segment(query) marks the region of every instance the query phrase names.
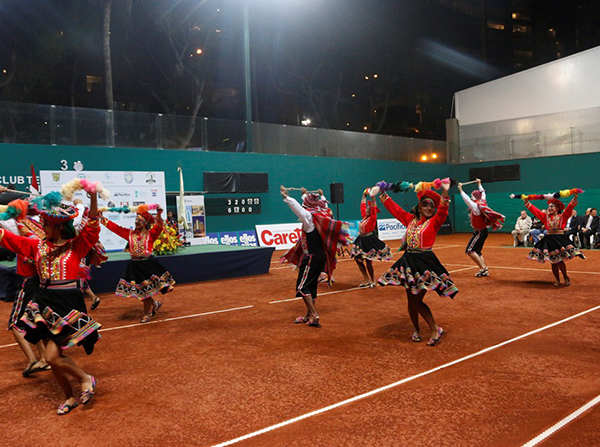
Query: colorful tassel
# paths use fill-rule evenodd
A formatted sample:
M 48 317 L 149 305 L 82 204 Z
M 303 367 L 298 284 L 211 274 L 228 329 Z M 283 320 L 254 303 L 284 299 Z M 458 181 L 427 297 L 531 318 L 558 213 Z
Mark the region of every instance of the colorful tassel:
M 510 197 L 514 199 L 519 199 L 531 201 L 532 200 L 546 200 L 564 198 L 568 197 L 575 194 L 580 194 L 585 191 L 577 187 L 572 189 L 567 189 L 558 191 L 553 193 L 541 194 L 532 194 L 528 195 L 519 193 L 510 194 Z

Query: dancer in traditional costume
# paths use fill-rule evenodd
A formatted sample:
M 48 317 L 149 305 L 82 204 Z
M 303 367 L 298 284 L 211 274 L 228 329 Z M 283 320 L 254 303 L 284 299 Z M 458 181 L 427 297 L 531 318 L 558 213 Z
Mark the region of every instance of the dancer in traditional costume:
M 377 214 L 379 210 L 376 204 L 375 198 L 370 196 L 370 187 L 364 191 L 361 203 L 361 210 L 362 220 L 359 225 L 359 236 L 355 239 L 353 248 L 350 256 L 355 260 L 363 277 L 364 281 L 358 286 L 362 288 L 369 287 L 374 288 L 376 284 L 372 262 L 374 260 L 385 261 L 392 258 L 391 250 L 386 244 L 379 239 L 375 233 L 377 226 Z
M 574 193 L 573 198 L 565 209 L 564 203 L 556 198 L 548 199 L 548 209 L 543 211 L 534 206 L 526 197 L 525 200 L 525 205 L 531 213 L 535 215 L 543 224 L 547 231 L 547 234 L 537 242 L 529 253 L 528 258 L 543 263 L 548 260 L 551 264 L 553 274 L 556 280 L 554 284 L 557 287 L 561 285 L 559 271 L 563 273 L 565 287 L 571 284 L 567 271 L 565 261 L 578 257 L 585 259 L 583 253 L 574 247 L 567 235 L 565 235 L 564 229 L 568 220 L 577 204 L 578 193 Z
M 86 297 L 90 298 L 92 304 L 91 305 L 90 309 L 94 310 L 99 306 L 101 299 L 94 293 L 89 284 L 92 277 L 91 272 L 91 266 L 99 267 L 109 259 L 102 243 L 99 240 L 86 255 L 81 259 L 79 277 L 83 282 L 83 290 Z M 90 210 L 85 207 L 80 199 L 74 199 L 73 202 L 79 213 L 74 222 L 74 226 L 78 232 L 81 230 L 84 220 Z
M 134 229 L 124 228 L 103 217 L 102 222 L 109 230 L 128 241 L 128 250 L 131 256 L 131 260 L 128 265 L 124 276 L 119 281 L 115 294 L 124 297 L 133 297 L 143 302 L 143 315 L 141 319 L 141 323 L 147 323 L 154 317 L 163 303 L 153 298 L 158 293 L 164 294 L 173 291 L 175 282 L 171 275 L 153 256 L 153 245 L 163 230 L 164 222 L 161 215 L 163 209 L 157 208 L 156 219 L 147 211 L 147 207 L 139 206 Z
M 458 183 L 458 188 L 465 203 L 469 207 L 470 213 L 470 219 L 474 232 L 466 248 L 465 253 L 479 266 L 480 270 L 476 273 L 475 277 L 484 277 L 489 276 L 489 270 L 485 262 L 482 251 L 484 243 L 488 236 L 488 226 L 495 230 L 501 228 L 506 216 L 494 211 L 487 206 L 485 190 L 482 186 L 480 179 L 475 179 L 479 188 L 472 192 L 470 197 L 462 190 L 462 183 Z
M 295 319 L 295 324 L 305 323 L 312 327 L 321 327 L 320 318 L 315 309 L 315 302 L 317 295 L 317 288 L 321 272 L 325 272 L 330 282 L 336 263 L 335 256 L 338 244 L 345 245 L 349 242 L 347 238 L 348 234 L 341 221 L 334 220 L 327 209 L 326 204 L 318 194 L 309 193 L 304 196 L 302 207 L 294 198 L 288 196 L 288 190 L 282 186 L 281 191 L 284 201 L 302 222 L 302 235 L 300 239 L 282 258 L 282 262 L 291 262 L 299 268 L 296 284 L 296 297 L 302 297 L 307 309 L 307 313 Z
M 51 366 L 53 374 L 64 393 L 66 400 L 58 406 L 57 415 L 67 414 L 79 404 L 88 404 L 95 393 L 96 379 L 82 369 L 71 358 L 64 356 L 63 351 L 75 345 L 82 345 L 87 355 L 91 354 L 97 341 L 100 337 L 98 331 L 102 326 L 88 316 L 83 294 L 78 279 L 79 261 L 98 240 L 100 230 L 97 215 L 97 193 L 92 193 L 89 217 L 84 228 L 77 235 L 72 223 L 77 214 L 76 208 L 64 205 L 40 210 L 42 226 L 46 238 L 42 240 L 18 236 L 4 230 L 0 230 L 0 243 L 5 247 L 26 258 L 34 260 L 40 280 L 40 285 L 27 305 L 21 319 L 25 333 L 25 339 L 34 345 L 42 339 L 46 344 L 45 358 Z M 77 400 L 69 376 L 77 380 L 83 391 Z
M 20 348 L 28 359 L 28 363 L 22 373 L 23 377 L 28 377 L 37 372 L 50 370 L 50 366 L 45 359 L 45 347 L 43 341 L 39 341 L 36 345 L 39 355 L 39 361 L 37 358 L 30 343 L 25 338 L 25 332 L 22 327 L 23 323 L 20 320 L 23 316 L 26 307 L 32 297 L 39 286 L 39 279 L 34 261 L 17 254 L 16 273 L 23 278 L 22 284 L 14 303 L 9 319 L 7 329 L 11 331 L 15 340 Z M 43 238 L 31 231 L 26 227 L 12 220 L 0 221 L 0 227 L 15 234 L 27 237 L 35 238 L 38 242 Z M 41 233 L 41 226 L 39 230 Z
M 380 199 L 388 211 L 407 227 L 406 232 L 407 249 L 401 258 L 379 280 L 379 284 L 383 286 L 387 285 L 404 286 L 408 301 L 408 310 L 414 329 L 412 336 L 412 342 L 422 342 L 419 321 L 419 315 L 426 321 L 431 331 L 431 336 L 427 343 L 428 346 L 436 346 L 441 340 L 445 333 L 442 327 L 437 324 L 430 309 L 423 301 L 425 294 L 429 291 L 436 291 L 438 295 L 452 298 L 459 292 L 446 268 L 440 262 L 432 250 L 437 233 L 447 218 L 450 199 L 448 195 L 449 183 L 444 183 L 441 187 L 443 192 L 441 196 L 430 189 L 421 190 L 417 194 L 419 201 L 417 206 L 410 212 L 405 211 L 385 193 L 380 195 Z

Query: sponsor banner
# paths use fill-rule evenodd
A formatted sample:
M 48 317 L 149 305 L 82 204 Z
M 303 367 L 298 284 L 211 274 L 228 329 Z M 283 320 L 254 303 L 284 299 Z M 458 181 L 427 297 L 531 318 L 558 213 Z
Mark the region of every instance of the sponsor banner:
M 348 231 L 349 231 L 351 240 L 353 241 L 358 237 L 359 233 L 359 227 L 360 221 L 356 220 L 354 221 L 348 221 L 349 226 Z
M 101 182 L 105 188 L 111 192 L 111 196 L 108 201 L 98 198 L 98 206 L 116 207 L 127 206 L 137 206 L 143 204 L 152 204 L 157 203 L 166 211 L 166 201 L 164 172 L 130 171 L 57 171 L 40 171 L 41 194 L 46 194 L 52 191 L 60 191 L 62 185 L 76 178 L 85 178 L 93 181 L 97 180 Z M 107 251 L 122 251 L 128 242 L 101 226 L 100 240 Z M 125 228 L 134 228 L 136 215 L 132 213 L 108 213 L 103 213 L 108 219 Z M 80 198 L 85 206 L 89 206 L 89 199 L 86 192 L 82 190 L 74 193 L 74 198 Z
M 238 233 L 238 237 L 240 245 L 241 246 L 258 246 L 258 240 L 256 232 L 253 230 L 249 230 L 251 231 L 239 231 Z
M 222 245 L 234 246 L 238 246 L 239 245 L 239 241 L 237 232 L 222 232 L 224 233 L 219 233 L 219 243 Z
M 185 241 L 190 243 L 190 245 L 201 245 L 209 243 L 207 239 L 206 230 L 206 222 L 204 196 L 202 195 L 188 195 L 184 196 L 185 218 L 190 228 L 186 232 L 180 224 L 179 227 L 179 231 Z M 176 196 L 177 210 L 180 210 L 180 196 Z
M 217 245 L 219 244 L 219 234 L 217 233 L 207 233 L 206 235 L 208 244 Z
M 258 240 L 259 246 L 274 247 L 277 249 L 289 249 L 300 239 L 302 231 L 301 228 L 302 224 L 300 222 L 296 223 L 279 224 L 269 225 L 256 225 L 256 233 Z
M 248 231 L 227 232 L 217 233 L 207 233 L 207 243 L 215 245 L 242 246 L 245 247 L 258 246 L 258 241 L 256 233 L 253 229 Z
M 378 238 L 384 241 L 387 240 L 394 240 L 401 239 L 405 236 L 406 228 L 402 223 L 397 220 L 392 218 L 393 219 L 378 219 Z

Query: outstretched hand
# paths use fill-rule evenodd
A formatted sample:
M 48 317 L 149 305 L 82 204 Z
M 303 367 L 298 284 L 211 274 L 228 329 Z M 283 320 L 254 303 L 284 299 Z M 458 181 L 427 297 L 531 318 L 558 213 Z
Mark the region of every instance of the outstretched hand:
M 282 184 L 280 187 L 280 193 L 284 198 L 288 197 L 288 192 L 287 188 L 285 188 Z M 304 188 L 302 189 L 305 191 L 307 191 Z

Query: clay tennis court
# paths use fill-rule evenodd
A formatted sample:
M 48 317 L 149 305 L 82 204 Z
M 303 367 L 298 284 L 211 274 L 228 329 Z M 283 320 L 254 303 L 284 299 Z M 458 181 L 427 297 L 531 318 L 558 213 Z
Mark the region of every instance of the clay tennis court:
M 276 252 L 269 275 L 177 286 L 151 324 L 139 324 L 141 304 L 109 294 L 102 295 L 102 305 L 91 314 L 103 324 L 102 339 L 88 358 L 80 347 L 68 351 L 83 368 L 98 379 L 97 393 L 90 407 L 80 407 L 60 418 L 55 411 L 63 396 L 51 373 L 40 373 L 26 380 L 20 374 L 27 361 L 7 331 L 0 334 L 1 391 L 0 426 L 4 445 L 157 446 L 171 445 L 312 446 L 523 446 L 550 428 L 542 446 L 599 446 L 600 408 L 582 408 L 600 394 L 600 375 L 598 371 L 600 312 L 600 252 L 586 251 L 587 259 L 567 262 L 572 285 L 555 289 L 549 265 L 528 261 L 526 248 L 513 248 L 510 234 L 491 234 L 483 250 L 491 277 L 474 278 L 477 268 L 463 252 L 470 235 L 439 236 L 434 250 L 461 290 L 454 301 L 430 292 L 425 299 L 447 334 L 438 347 L 413 342 L 403 288 L 357 289 L 362 279 L 354 262 L 341 257 L 331 290 L 321 284 L 317 304 L 323 326 L 319 329 L 291 323 L 306 310 L 300 300 L 293 299 L 296 273 L 289 267 L 278 265 Z M 0 303 L 0 318 L 6 322 L 12 304 Z M 392 263 L 375 264 L 376 275 L 383 273 Z M 583 413 L 569 422 L 565 418 L 579 410 Z M 422 322 L 424 341 L 429 335 Z M 399 242 L 389 244 L 397 250 Z

